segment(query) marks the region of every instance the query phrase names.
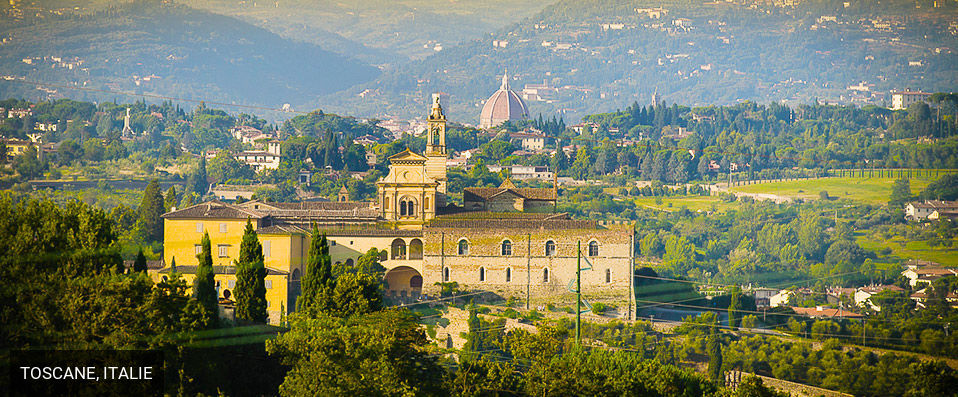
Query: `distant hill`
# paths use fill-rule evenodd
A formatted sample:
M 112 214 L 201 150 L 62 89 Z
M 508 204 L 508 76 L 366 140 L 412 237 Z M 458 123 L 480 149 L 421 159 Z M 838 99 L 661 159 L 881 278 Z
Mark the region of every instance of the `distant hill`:
M 315 45 L 287 40 L 269 31 L 234 18 L 178 5 L 142 1 L 77 13 L 68 8 L 59 16 L 49 10 L 33 11 L 44 18 L 12 18 L 9 8 L 2 22 L 0 36 L 9 39 L 0 48 L 0 74 L 39 81 L 75 84 L 89 88 L 153 93 L 178 97 L 278 107 L 288 102 L 296 108 L 319 97 L 375 78 L 381 73 L 377 68 L 322 49 Z M 42 98 L 49 94 L 21 84 L 1 82 L 0 97 Z M 83 99 L 108 99 L 115 96 L 61 90 L 52 96 L 66 96 Z
M 293 0 L 268 1 L 212 0 L 179 0 L 190 6 L 240 18 L 251 23 L 268 29 L 284 36 L 320 45 L 325 49 L 377 64 L 391 66 L 403 63 L 411 58 L 421 58 L 436 53 L 437 48 L 445 48 L 505 27 L 539 12 L 554 0 Z
M 530 102 L 532 114 L 565 112 L 567 120 L 624 107 L 635 101 L 648 104 L 655 89 L 667 103 L 700 104 L 727 104 L 745 100 L 807 102 L 815 100 L 850 101 L 851 93 L 845 88 L 866 81 L 871 91 L 911 88 L 932 91 L 958 91 L 958 28 L 949 25 L 957 16 L 955 2 L 937 2 L 945 6 L 934 9 L 934 1 L 918 0 L 833 0 L 800 2 L 797 7 L 776 7 L 770 2 L 722 2 L 695 0 L 602 0 L 590 1 L 562 0 L 533 16 L 500 31 L 454 46 L 421 60 L 387 71 L 375 82 L 364 83 L 324 100 L 334 110 L 369 116 L 394 115 L 408 117 L 424 113 L 430 92 L 443 91 L 451 94 L 450 118 L 475 124 L 482 101 L 496 89 L 504 67 L 517 76 L 512 86 L 520 91 L 524 84 L 546 82 L 560 89 L 551 102 Z M 505 47 L 494 45 L 494 41 L 506 41 Z

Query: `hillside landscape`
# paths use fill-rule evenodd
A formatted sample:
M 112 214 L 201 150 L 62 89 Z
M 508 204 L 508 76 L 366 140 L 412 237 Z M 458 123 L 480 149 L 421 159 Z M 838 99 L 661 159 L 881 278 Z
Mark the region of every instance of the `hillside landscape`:
M 610 0 L 595 2 L 560 1 L 536 15 L 503 30 L 470 41 L 384 74 L 380 79 L 329 99 L 337 107 L 362 109 L 362 114 L 413 114 L 424 106 L 427 92 L 444 91 L 451 93 L 453 117 L 471 123 L 482 101 L 495 90 L 504 68 L 515 74 L 512 87 L 545 82 L 558 91 L 550 101 L 531 103 L 533 113 L 567 113 L 573 120 L 585 114 L 627 106 L 635 101 L 647 104 L 656 89 L 665 101 L 689 104 L 726 104 L 745 100 L 807 102 L 818 100 L 849 102 L 847 87 L 864 81 L 873 85 L 872 92 L 910 87 L 945 91 L 957 88 L 958 42 L 949 25 L 955 18 L 955 4 L 947 2 L 943 8 L 932 8 L 931 2 L 897 2 L 849 1 L 804 2 L 794 8 L 727 2 Z M 504 48 L 494 46 L 495 39 L 508 42 Z M 354 94 L 369 89 L 374 94 L 358 97 Z
M 95 89 L 157 94 L 181 98 L 267 106 L 277 108 L 286 103 L 300 104 L 376 77 L 380 71 L 371 66 L 322 49 L 314 45 L 284 39 L 275 34 L 233 18 L 178 5 L 142 2 L 100 9 L 84 14 L 46 14 L 45 18 L 5 19 L 1 35 L 7 39 L 0 60 L 0 67 L 8 79 L 23 79 Z M 58 89 L 39 91 L 32 85 L 4 82 L 0 87 L 0 97 L 22 96 L 30 98 L 67 96 L 102 100 L 111 99 L 114 95 Z

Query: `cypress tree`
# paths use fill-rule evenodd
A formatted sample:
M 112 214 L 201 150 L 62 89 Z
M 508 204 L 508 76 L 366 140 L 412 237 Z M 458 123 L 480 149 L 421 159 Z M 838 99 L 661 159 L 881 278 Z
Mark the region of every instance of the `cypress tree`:
M 237 318 L 255 323 L 266 323 L 268 319 L 267 309 L 265 281 L 266 272 L 262 248 L 256 233 L 248 219 L 241 245 L 239 259 L 235 264 L 237 281 L 234 292 L 236 303 L 235 313 Z
M 170 211 L 174 207 L 177 205 L 178 201 L 177 202 L 175 187 L 171 186 L 167 191 L 165 199 L 165 207 L 166 211 Z
M 205 156 L 201 156 L 199 165 L 195 171 L 188 176 L 187 185 L 187 189 L 201 196 L 206 194 L 209 187 L 206 162 Z
M 201 304 L 209 319 L 209 326 L 214 327 L 218 322 L 218 299 L 215 286 L 213 263 L 211 251 L 211 242 L 207 231 L 201 241 L 202 248 L 201 253 L 197 255 L 198 263 L 195 279 L 193 281 L 193 297 Z
M 712 335 L 709 339 L 707 346 L 708 356 L 709 354 L 708 373 L 709 377 L 712 381 L 719 382 L 723 382 L 723 374 L 722 369 L 723 359 L 721 351 L 721 346 L 716 336 Z
M 313 227 L 305 274 L 302 279 L 302 293 L 297 302 L 298 310 L 310 316 L 314 316 L 328 309 L 328 295 L 333 286 L 331 263 L 328 241 L 325 233 L 321 234 L 315 224 Z
M 160 241 L 163 237 L 163 224 L 161 216 L 165 213 L 164 199 L 158 181 L 154 179 L 147 186 L 144 191 L 144 194 L 138 209 L 138 219 L 147 235 L 148 241 Z
M 730 303 L 728 308 L 729 326 L 732 330 L 736 330 L 738 325 L 737 312 L 738 307 L 739 309 L 738 300 L 739 291 L 738 287 L 734 287 L 731 294 Z
M 140 248 L 135 259 L 132 270 L 135 272 L 147 272 L 147 264 L 145 256 L 143 252 L 142 248 Z

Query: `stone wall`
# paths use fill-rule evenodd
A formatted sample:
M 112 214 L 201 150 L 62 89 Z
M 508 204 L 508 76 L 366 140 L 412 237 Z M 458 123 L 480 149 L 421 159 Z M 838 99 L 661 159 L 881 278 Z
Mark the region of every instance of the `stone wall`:
M 632 225 L 614 225 L 610 227 L 553 229 L 545 228 L 484 228 L 478 220 L 473 227 L 426 227 L 423 232 L 424 248 L 423 279 L 423 292 L 433 295 L 439 291 L 435 283 L 444 281 L 444 272 L 448 271 L 448 281 L 456 281 L 462 289 L 491 291 L 505 298 L 512 297 L 525 301 L 528 292 L 532 305 L 551 303 L 558 304 L 574 302 L 569 286 L 575 279 L 577 264 L 577 244 L 581 242 L 582 257 L 581 261 L 582 271 L 582 291 L 585 298 L 591 301 L 602 301 L 616 305 L 621 311 L 629 313 L 634 306 L 632 290 Z M 466 240 L 469 246 L 468 255 L 458 255 L 459 240 Z M 546 256 L 545 248 L 548 241 L 555 242 L 556 252 L 552 255 Z M 502 243 L 507 240 L 511 243 L 511 255 L 502 255 Z M 597 243 L 598 255 L 589 256 L 589 242 Z

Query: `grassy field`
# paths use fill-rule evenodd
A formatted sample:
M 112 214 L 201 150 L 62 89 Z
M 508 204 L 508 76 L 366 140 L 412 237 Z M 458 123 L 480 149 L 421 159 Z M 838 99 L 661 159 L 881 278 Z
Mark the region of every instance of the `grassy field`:
M 910 241 L 900 236 L 896 236 L 889 240 L 877 240 L 869 235 L 858 235 L 856 238 L 858 244 L 863 248 L 870 251 L 878 252 L 885 248 L 889 248 L 892 252 L 886 257 L 879 258 L 880 262 L 895 262 L 902 263 L 909 259 L 916 259 L 927 260 L 937 262 L 947 266 L 958 266 L 958 247 L 931 247 L 924 241 Z
M 898 178 L 884 178 L 830 177 L 824 178 L 761 183 L 753 185 L 735 186 L 730 189 L 735 192 L 769 194 L 809 200 L 819 199 L 820 191 L 826 191 L 832 197 L 845 198 L 870 204 L 882 204 L 888 201 L 894 181 Z M 910 179 L 911 188 L 914 195 L 922 191 L 935 177 L 924 177 Z

